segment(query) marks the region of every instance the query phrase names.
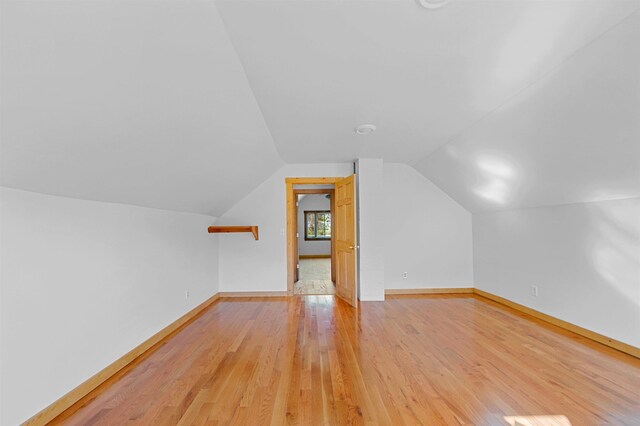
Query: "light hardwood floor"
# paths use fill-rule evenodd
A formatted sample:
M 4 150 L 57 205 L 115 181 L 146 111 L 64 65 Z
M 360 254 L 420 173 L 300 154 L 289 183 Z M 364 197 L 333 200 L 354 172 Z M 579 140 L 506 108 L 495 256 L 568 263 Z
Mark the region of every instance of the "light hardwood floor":
M 339 424 L 478 425 L 523 424 L 532 419 L 546 425 L 640 425 L 640 360 L 474 295 L 425 296 L 390 296 L 386 302 L 366 302 L 356 311 L 332 296 L 226 299 L 214 303 L 205 313 L 157 350 L 124 371 L 53 423 L 84 425 L 158 424 L 163 425 Z

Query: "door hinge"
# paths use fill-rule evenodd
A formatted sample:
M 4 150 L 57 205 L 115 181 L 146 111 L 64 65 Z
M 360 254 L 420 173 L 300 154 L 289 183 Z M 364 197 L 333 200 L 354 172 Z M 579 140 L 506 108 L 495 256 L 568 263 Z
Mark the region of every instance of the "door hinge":
M 295 265 L 297 266 L 297 270 L 298 268 L 299 270 L 300 266 L 299 264 Z
M 297 203 L 296 201 L 296 207 L 300 206 L 299 205 L 298 201 Z
M 299 233 L 296 233 L 296 238 L 299 238 Z

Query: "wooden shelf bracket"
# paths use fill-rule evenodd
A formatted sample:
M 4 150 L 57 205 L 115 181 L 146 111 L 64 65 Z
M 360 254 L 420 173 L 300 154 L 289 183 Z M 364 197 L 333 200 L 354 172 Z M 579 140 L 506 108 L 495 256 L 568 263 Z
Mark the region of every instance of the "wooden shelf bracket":
M 258 226 L 211 226 L 207 228 L 209 233 L 226 233 L 247 232 L 251 232 L 256 240 L 260 239 L 259 236 Z

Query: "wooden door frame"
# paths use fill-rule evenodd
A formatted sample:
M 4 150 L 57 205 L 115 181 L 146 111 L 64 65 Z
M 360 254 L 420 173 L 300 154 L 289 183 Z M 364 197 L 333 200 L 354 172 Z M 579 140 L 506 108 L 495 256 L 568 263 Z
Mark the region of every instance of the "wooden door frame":
M 325 191 L 319 193 L 327 193 L 333 189 L 294 189 L 294 185 L 323 185 L 334 184 L 338 181 L 345 178 L 341 177 L 321 177 L 311 178 L 285 177 L 286 190 L 287 226 L 286 230 L 287 240 L 287 293 L 292 296 L 294 290 L 297 266 L 298 240 L 296 236 L 298 226 L 297 219 L 297 193 L 314 193 L 309 191 Z M 332 238 L 332 278 L 335 278 L 334 241 Z M 334 209 L 334 195 L 331 198 L 331 208 L 332 214 Z M 334 224 L 332 220 L 332 237 Z

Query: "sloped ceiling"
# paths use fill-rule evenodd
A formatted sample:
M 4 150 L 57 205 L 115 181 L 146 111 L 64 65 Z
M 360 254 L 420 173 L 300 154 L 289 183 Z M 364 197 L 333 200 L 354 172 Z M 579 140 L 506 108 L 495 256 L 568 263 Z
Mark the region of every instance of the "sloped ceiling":
M 471 211 L 486 211 L 635 197 L 640 196 L 640 13 L 635 13 L 570 58 L 555 72 L 527 88 L 517 96 L 471 127 L 453 141 L 419 163 L 416 168 L 442 188 Z
M 123 203 L 219 216 L 283 164 L 278 154 L 235 52 L 213 3 L 201 1 L 8 1 L 2 0 L 2 184 L 14 188 L 70 197 Z
M 61 0 L 2 2 L 2 185 L 44 193 L 220 215 L 284 163 L 350 162 L 356 158 L 378 158 L 412 165 L 472 212 L 640 195 L 638 60 L 640 42 L 637 30 L 640 0 L 453 0 L 444 9 L 426 10 L 412 0 L 367 1 L 233 0 L 104 1 Z M 352 129 L 362 123 L 374 123 L 379 129 L 370 136 L 357 136 Z
M 415 163 L 558 65 L 577 50 L 619 22 L 639 7 L 637 2 L 622 1 L 455 0 L 440 10 L 423 9 L 414 1 L 218 1 L 218 7 L 279 150 L 285 161 L 296 163 L 320 161 L 350 161 L 358 157 L 382 158 L 389 162 Z M 352 129 L 360 123 L 372 123 L 378 126 L 376 133 L 365 137 L 356 135 Z
M 543 204 L 585 201 L 605 197 L 638 194 L 638 71 L 639 36 L 631 31 L 640 1 L 453 0 L 448 6 L 437 10 L 422 9 L 413 1 L 249 1 L 221 0 L 217 4 L 281 156 L 288 162 L 347 161 L 363 156 L 411 164 L 470 210 L 503 209 Z M 491 183 L 476 162 L 494 162 L 513 157 L 521 185 L 509 187 L 510 197 L 491 200 Z M 357 136 L 352 129 L 363 122 L 378 125 L 377 132 L 368 136 Z

